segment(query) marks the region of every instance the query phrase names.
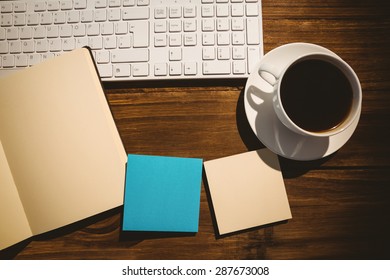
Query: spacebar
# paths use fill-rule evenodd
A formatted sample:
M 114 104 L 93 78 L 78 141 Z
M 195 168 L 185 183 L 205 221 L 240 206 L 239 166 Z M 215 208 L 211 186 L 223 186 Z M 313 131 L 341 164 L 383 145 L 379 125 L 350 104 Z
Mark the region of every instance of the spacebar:
M 115 50 L 111 51 L 111 61 L 114 63 L 122 63 L 141 62 L 148 62 L 149 60 L 149 50 L 147 49 L 127 49 L 125 50 Z

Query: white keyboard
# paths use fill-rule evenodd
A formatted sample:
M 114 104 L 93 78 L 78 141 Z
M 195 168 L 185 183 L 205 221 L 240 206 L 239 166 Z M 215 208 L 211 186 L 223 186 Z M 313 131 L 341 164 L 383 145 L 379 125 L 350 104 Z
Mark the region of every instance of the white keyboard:
M 263 56 L 263 46 L 261 0 L 55 0 L 30 0 L 28 1 L 0 1 L 0 76 L 16 70 L 31 66 L 67 51 L 84 46 L 89 46 L 94 56 L 98 71 L 103 81 L 116 81 L 176 79 L 229 78 L 247 78 L 252 67 Z

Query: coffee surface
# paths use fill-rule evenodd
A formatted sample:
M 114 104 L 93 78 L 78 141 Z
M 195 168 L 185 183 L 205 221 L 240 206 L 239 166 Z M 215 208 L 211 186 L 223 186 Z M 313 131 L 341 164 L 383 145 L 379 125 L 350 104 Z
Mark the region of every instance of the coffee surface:
M 315 132 L 326 131 L 336 127 L 343 122 L 348 115 L 351 108 L 353 97 L 352 88 L 348 79 L 341 70 L 334 65 L 328 62 L 316 59 L 299 61 L 287 70 L 282 79 L 280 91 L 282 104 L 289 118 L 298 126 L 308 131 Z

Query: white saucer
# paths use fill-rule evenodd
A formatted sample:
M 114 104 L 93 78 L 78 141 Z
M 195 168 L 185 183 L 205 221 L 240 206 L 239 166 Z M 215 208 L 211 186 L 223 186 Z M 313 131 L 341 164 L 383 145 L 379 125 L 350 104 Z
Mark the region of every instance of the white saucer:
M 277 56 L 280 50 L 287 51 L 293 51 L 297 48 L 307 48 L 307 52 L 327 52 L 335 55 L 334 53 L 324 48 L 315 45 L 303 43 L 293 43 L 276 48 L 265 55 L 257 64 L 255 68 L 256 70 L 252 72 L 247 81 L 244 96 L 244 102 L 247 119 L 253 131 L 260 141 L 268 148 L 275 153 L 288 159 L 301 160 L 314 160 L 323 158 L 335 152 L 339 149 L 349 140 L 356 128 L 359 120 L 360 114 L 346 130 L 338 134 L 328 137 L 324 137 L 318 138 L 310 136 L 305 136 L 296 133 L 287 128 L 278 118 L 274 110 L 272 100 L 271 86 L 256 72 L 261 63 L 267 63 Z

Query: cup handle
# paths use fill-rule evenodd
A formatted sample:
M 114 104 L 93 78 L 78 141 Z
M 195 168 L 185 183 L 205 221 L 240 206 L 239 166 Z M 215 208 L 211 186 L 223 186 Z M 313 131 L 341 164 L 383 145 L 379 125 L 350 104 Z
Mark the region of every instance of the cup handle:
M 279 78 L 280 76 L 280 70 L 276 67 L 273 65 L 265 63 L 264 63 L 262 64 L 261 64 L 258 70 L 258 72 L 259 76 L 272 86 L 274 86 Z

